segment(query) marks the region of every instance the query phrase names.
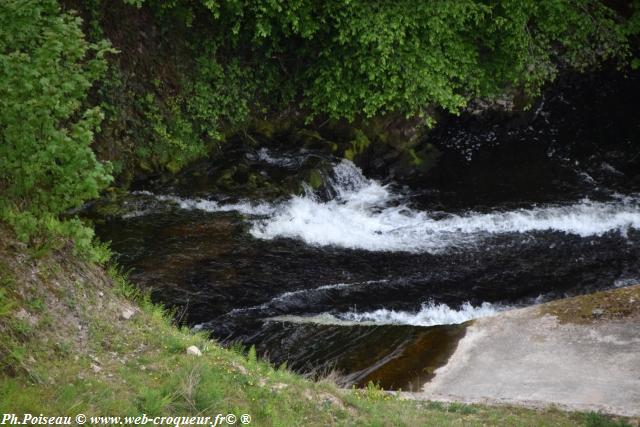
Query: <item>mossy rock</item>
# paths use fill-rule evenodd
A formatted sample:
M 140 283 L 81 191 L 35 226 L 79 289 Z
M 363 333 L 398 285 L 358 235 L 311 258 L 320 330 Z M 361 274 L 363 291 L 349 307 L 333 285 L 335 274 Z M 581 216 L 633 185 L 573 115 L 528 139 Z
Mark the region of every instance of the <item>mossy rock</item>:
M 329 141 L 322 137 L 318 131 L 311 130 L 305 129 L 298 129 L 291 137 L 293 142 L 297 145 L 302 148 L 313 150 L 318 150 L 328 152 L 332 149 L 332 142 Z
M 412 153 L 414 157 L 414 164 L 418 169 L 421 173 L 427 173 L 437 165 L 439 159 L 442 155 L 442 152 L 435 147 L 434 145 L 429 143 L 425 147 L 418 151 L 414 151 L 414 149 L 410 149 L 410 153 Z
M 569 323 L 586 324 L 600 321 L 622 319 L 640 319 L 640 285 L 635 285 L 622 288 L 599 292 L 550 302 L 541 306 L 540 311 L 542 315 L 546 314 L 555 316 L 562 323 Z
M 276 133 L 278 129 L 276 125 L 273 121 L 261 120 L 257 119 L 252 122 L 250 126 L 251 132 L 259 134 L 264 136 L 268 138 L 273 138 Z
M 215 183 L 218 187 L 225 188 L 229 188 L 234 186 L 234 174 L 236 173 L 237 169 L 234 165 L 224 171 L 216 180 Z
M 317 169 L 312 169 L 308 174 L 307 181 L 310 186 L 314 189 L 318 189 L 319 188 L 323 185 L 324 181 L 323 176 Z
M 168 162 L 165 166 L 168 171 L 172 174 L 176 174 L 182 169 L 183 165 L 179 162 L 175 160 L 173 160 Z
M 353 139 L 349 143 L 350 147 L 344 150 L 343 156 L 345 159 L 353 161 L 356 156 L 361 154 L 371 145 L 371 141 L 365 134 L 361 129 L 354 129 L 353 135 Z
M 154 172 L 154 168 L 152 164 L 152 163 L 145 159 L 140 159 L 137 163 L 138 168 L 144 172 L 146 173 L 150 173 Z
M 101 223 L 107 220 L 120 217 L 126 213 L 130 212 L 131 208 L 125 204 L 126 199 L 131 196 L 127 192 L 121 189 L 110 187 L 101 198 L 94 201 L 87 205 L 83 210 L 82 216 L 90 218 L 93 221 L 97 223 Z

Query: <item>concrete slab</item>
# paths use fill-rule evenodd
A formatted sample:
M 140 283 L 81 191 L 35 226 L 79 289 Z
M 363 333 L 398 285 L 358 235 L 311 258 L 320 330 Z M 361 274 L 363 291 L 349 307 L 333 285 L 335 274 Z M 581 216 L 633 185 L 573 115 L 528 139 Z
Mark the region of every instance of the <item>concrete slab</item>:
M 540 407 L 552 405 L 572 410 L 592 410 L 625 416 L 640 416 L 640 297 L 640 285 L 612 294 L 602 293 L 590 295 L 588 300 L 579 297 L 502 313 L 493 317 L 479 319 L 473 322 L 446 365 L 437 370 L 433 379 L 425 385 L 422 392 L 412 394 L 413 398 L 431 400 L 456 401 L 471 403 L 501 403 Z M 569 318 L 566 313 L 581 314 Z M 611 305 L 611 295 L 617 304 Z M 589 310 L 588 316 L 584 315 L 585 307 Z

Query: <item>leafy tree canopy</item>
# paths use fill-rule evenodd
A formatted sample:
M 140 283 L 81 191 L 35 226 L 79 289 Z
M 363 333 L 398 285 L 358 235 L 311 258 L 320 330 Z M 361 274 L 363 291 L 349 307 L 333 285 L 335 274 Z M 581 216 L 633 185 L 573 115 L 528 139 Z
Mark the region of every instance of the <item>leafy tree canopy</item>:
M 638 1 L 633 19 L 624 19 L 599 0 L 437 0 L 433 1 L 307 0 L 174 0 L 170 2 L 147 0 L 154 7 L 196 29 L 201 46 L 206 46 L 210 59 L 239 58 L 254 72 L 268 98 L 299 103 L 313 114 L 327 114 L 335 118 L 353 118 L 358 115 L 370 116 L 396 110 L 409 115 L 420 114 L 428 106 L 438 106 L 455 113 L 473 97 L 490 97 L 515 88 L 524 89 L 527 94 L 535 94 L 543 83 L 554 78 L 560 66 L 585 69 L 610 58 L 629 59 L 629 35 L 638 32 Z M 141 7 L 145 0 L 127 0 Z

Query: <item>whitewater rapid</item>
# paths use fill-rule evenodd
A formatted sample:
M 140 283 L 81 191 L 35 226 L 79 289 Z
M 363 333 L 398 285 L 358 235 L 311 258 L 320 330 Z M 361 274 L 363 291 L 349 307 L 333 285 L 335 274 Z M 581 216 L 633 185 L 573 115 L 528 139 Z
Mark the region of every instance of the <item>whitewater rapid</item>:
M 467 302 L 463 304 L 458 308 L 452 308 L 445 304 L 436 304 L 431 302 L 422 305 L 420 310 L 415 312 L 380 309 L 368 312 L 361 312 L 351 311 L 337 314 L 329 313 L 307 316 L 287 315 L 271 317 L 265 320 L 298 323 L 309 323 L 344 326 L 365 325 L 407 325 L 428 327 L 437 325 L 458 324 L 474 319 L 493 315 L 509 308 L 485 302 L 478 306 L 474 306 Z
M 312 246 L 330 246 L 371 251 L 417 252 L 438 253 L 451 248 L 465 248 L 491 236 L 510 233 L 556 232 L 579 236 L 584 238 L 601 236 L 610 232 L 625 234 L 631 229 L 640 229 L 640 197 L 613 195 L 609 201 L 594 201 L 586 198 L 574 203 L 537 206 L 512 210 L 498 210 L 486 213 L 471 211 L 459 214 L 423 211 L 412 208 L 403 196 L 375 180 L 367 179 L 351 161 L 343 160 L 334 166 L 333 175 L 326 180 L 326 186 L 335 197 L 325 201 L 308 188 L 304 195 L 292 197 L 286 201 L 273 203 L 259 202 L 243 202 L 227 204 L 205 199 L 187 199 L 174 196 L 154 196 L 160 200 L 176 202 L 181 209 L 195 209 L 211 212 L 236 211 L 249 216 L 252 224 L 250 234 L 255 238 L 269 240 L 281 238 L 299 239 Z

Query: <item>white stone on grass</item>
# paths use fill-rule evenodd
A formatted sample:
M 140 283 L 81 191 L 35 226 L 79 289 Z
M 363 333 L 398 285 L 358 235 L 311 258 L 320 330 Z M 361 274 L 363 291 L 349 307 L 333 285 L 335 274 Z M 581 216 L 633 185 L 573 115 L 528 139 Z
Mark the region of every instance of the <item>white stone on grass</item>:
M 193 345 L 189 347 L 188 347 L 186 351 L 187 354 L 197 356 L 202 356 L 202 353 L 199 348 Z

